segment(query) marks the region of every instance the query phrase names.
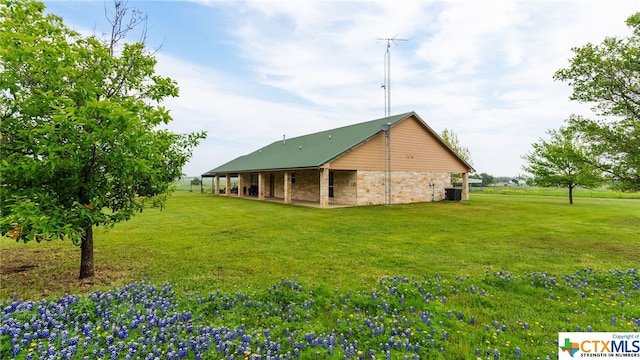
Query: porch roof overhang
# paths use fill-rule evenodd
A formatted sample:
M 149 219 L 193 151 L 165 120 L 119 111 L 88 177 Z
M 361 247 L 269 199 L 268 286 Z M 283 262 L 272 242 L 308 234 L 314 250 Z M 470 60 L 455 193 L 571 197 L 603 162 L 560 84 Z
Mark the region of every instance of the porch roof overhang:
M 244 173 L 252 173 L 267 172 L 292 171 L 315 170 L 319 169 L 323 166 L 319 166 L 317 167 L 311 167 L 289 168 L 274 168 L 256 169 L 238 170 L 225 172 L 224 170 L 220 171 L 213 172 L 213 170 L 207 172 L 201 175 L 203 178 L 219 176 L 237 176 Z

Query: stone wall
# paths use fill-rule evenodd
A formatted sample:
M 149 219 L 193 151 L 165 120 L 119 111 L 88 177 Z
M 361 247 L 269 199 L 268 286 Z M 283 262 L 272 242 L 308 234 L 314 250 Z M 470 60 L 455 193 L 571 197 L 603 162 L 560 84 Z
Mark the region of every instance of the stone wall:
M 335 204 L 348 205 L 357 205 L 357 190 L 358 186 L 357 173 L 356 171 L 333 171 L 334 189 L 333 193 L 334 197 L 330 201 Z
M 333 197 L 328 200 L 333 204 L 361 206 L 385 204 L 385 171 L 359 171 L 333 170 Z M 391 204 L 398 204 L 420 202 L 439 201 L 445 199 L 445 188 L 451 187 L 449 173 L 421 171 L 396 171 L 391 173 Z M 315 202 L 320 202 L 320 176 L 318 170 L 301 170 L 292 172 L 295 179 L 291 184 L 291 200 L 297 200 Z M 277 198 L 284 198 L 284 171 L 273 172 L 273 196 Z M 248 189 L 251 184 L 251 173 L 240 174 L 239 183 L 240 187 L 238 196 L 242 197 L 244 188 Z M 271 173 L 266 172 L 262 174 L 264 179 L 264 187 L 263 192 L 266 196 L 270 196 L 271 178 Z
M 292 196 L 292 200 L 297 200 L 318 202 L 320 198 L 319 171 L 317 170 L 303 170 L 301 171 L 293 171 L 295 179 L 295 183 L 292 182 L 291 186 Z
M 445 188 L 450 187 L 450 174 L 437 172 L 420 172 L 416 171 L 404 172 L 400 172 L 396 171 L 391 173 L 391 203 L 396 204 L 418 202 L 439 201 L 445 199 Z M 368 205 L 385 204 L 385 171 L 358 171 L 357 180 L 357 205 Z M 433 183 L 433 187 L 429 185 Z
M 385 171 L 357 171 L 357 181 L 358 185 L 357 190 L 357 205 L 361 206 L 364 205 L 368 205 L 385 204 Z

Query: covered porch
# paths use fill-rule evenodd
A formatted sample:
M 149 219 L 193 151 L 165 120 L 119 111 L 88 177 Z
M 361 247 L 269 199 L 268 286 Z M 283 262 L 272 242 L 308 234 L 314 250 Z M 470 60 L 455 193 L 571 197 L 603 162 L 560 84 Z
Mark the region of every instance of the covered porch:
M 336 207 L 424 202 L 446 200 L 445 191 L 451 187 L 451 174 L 444 172 L 404 172 L 398 171 L 389 173 L 376 171 L 336 170 L 327 168 L 303 169 L 212 174 L 212 192 L 217 195 L 251 199 L 324 208 Z M 468 173 L 462 173 L 461 197 L 455 200 L 469 200 Z
M 336 180 L 342 185 L 344 178 L 351 178 L 355 179 L 356 171 L 331 171 L 326 168 L 306 169 L 228 173 L 212 175 L 212 193 L 218 195 L 278 202 L 286 204 L 309 205 L 325 208 L 335 206 L 356 206 L 355 195 L 350 198 L 344 191 L 340 191 L 336 195 L 335 186 Z M 352 185 L 355 187 L 355 180 Z

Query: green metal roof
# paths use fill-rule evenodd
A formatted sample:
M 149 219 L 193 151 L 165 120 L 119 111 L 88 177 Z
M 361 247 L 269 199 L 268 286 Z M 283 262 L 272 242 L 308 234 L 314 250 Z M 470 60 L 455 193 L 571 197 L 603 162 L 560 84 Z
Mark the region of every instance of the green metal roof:
M 414 114 L 414 112 L 410 112 L 356 124 L 274 142 L 251 153 L 237 158 L 206 172 L 201 176 L 206 177 L 233 173 L 268 170 L 306 168 L 317 168 L 333 160 L 370 139 L 381 131 L 381 126 L 386 123 L 392 126 Z

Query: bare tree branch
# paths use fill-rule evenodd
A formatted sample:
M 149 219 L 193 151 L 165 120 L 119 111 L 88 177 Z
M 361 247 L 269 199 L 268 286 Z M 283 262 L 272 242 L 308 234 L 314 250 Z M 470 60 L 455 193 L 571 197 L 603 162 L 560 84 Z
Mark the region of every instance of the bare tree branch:
M 137 9 L 130 9 L 128 6 L 128 0 L 114 0 L 113 12 L 109 11 L 105 4 L 105 17 L 111 26 L 111 33 L 107 43 L 109 47 L 111 56 L 115 56 L 117 48 L 120 43 L 127 35 L 131 31 L 140 25 L 142 26 L 141 33 L 138 42 L 145 44 L 147 36 L 147 15 Z

